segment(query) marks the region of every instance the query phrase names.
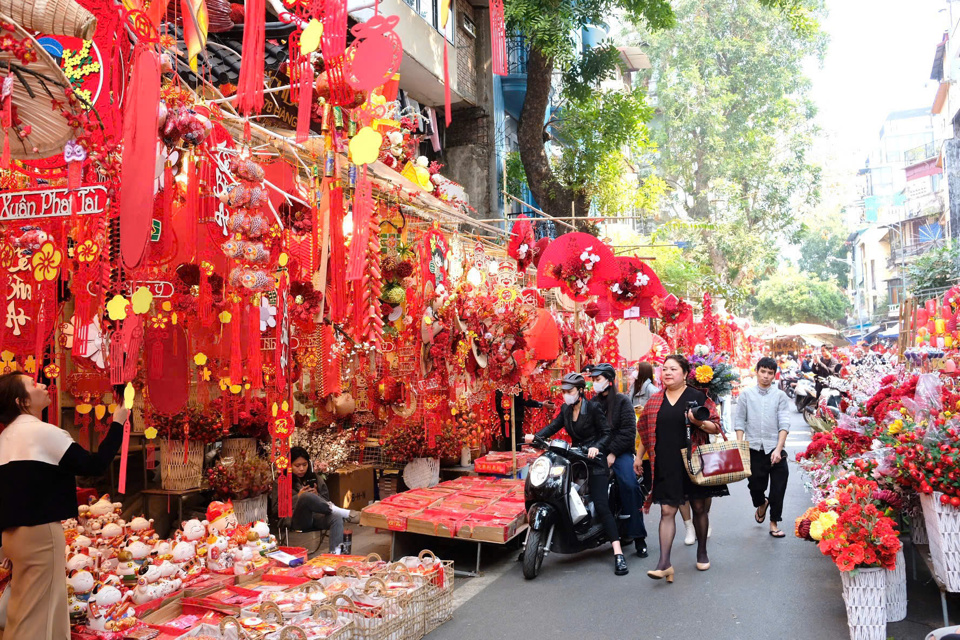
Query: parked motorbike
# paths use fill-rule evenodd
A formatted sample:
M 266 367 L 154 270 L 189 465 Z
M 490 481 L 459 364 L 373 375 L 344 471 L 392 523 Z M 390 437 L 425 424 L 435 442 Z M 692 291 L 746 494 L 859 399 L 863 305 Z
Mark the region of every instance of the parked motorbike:
M 779 382 L 779 388 L 785 392 L 789 398 L 794 399 L 796 396 L 796 392 L 795 388 L 797 383 L 800 378 L 800 374 L 794 371 L 782 373 Z
M 820 378 L 822 388 L 816 407 L 809 406 L 804 411 L 804 418 L 808 425 L 815 431 L 826 431 L 833 428 L 837 423 L 842 412 L 841 407 L 842 400 L 849 394 L 849 382 L 835 375 L 828 378 Z
M 805 409 L 812 406 L 816 406 L 817 395 L 816 390 L 815 377 L 813 373 L 808 372 L 801 374 L 794 388 L 795 396 L 795 405 L 797 412 L 804 413 Z
M 602 525 L 597 518 L 587 487 L 591 467 L 606 464 L 602 458 L 588 459 L 586 449 L 572 446 L 565 441 L 555 440 L 549 443 L 540 438 L 535 438 L 532 446 L 545 451 L 530 466 L 525 485 L 525 499 L 529 527 L 521 558 L 524 578 L 533 579 L 539 574 L 544 557 L 551 552 L 571 554 L 594 548 L 611 541 L 606 538 Z M 623 527 L 620 498 L 616 477 L 612 474 L 607 488 L 609 505 L 619 528 Z

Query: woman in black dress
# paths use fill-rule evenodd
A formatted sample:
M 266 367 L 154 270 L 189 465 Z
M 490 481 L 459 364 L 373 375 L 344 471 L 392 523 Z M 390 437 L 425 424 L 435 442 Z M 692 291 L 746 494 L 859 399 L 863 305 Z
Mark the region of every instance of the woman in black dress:
M 655 502 L 661 506 L 660 536 L 660 559 L 656 570 L 647 572 L 651 578 L 672 581 L 674 572 L 671 562 L 671 550 L 676 531 L 676 514 L 680 505 L 689 499 L 693 512 L 693 519 L 698 539 L 696 569 L 703 571 L 711 568 L 706 548 L 709 523 L 708 498 L 730 495 L 725 486 L 704 487 L 694 484 L 688 476 L 681 450 L 687 447 L 686 420 L 690 421 L 693 447 L 709 442 L 709 435 L 719 433 L 720 421 L 715 404 L 702 392 L 685 385 L 691 367 L 683 356 L 673 355 L 666 359 L 661 371 L 664 391 L 654 395 L 645 407 L 639 426 L 641 445 L 637 453 L 637 460 L 642 460 L 644 452 L 649 454 L 653 480 L 648 502 Z M 710 419 L 698 422 L 687 408 L 690 401 L 710 409 Z

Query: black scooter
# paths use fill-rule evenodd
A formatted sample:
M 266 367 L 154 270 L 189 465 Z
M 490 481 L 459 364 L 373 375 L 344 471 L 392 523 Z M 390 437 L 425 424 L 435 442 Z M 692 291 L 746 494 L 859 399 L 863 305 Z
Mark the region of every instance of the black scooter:
M 522 559 L 523 576 L 527 579 L 534 579 L 539 573 L 544 557 L 551 551 L 564 554 L 571 554 L 594 548 L 611 541 L 606 538 L 602 524 L 597 520 L 587 488 L 591 467 L 605 463 L 602 457 L 588 458 L 586 449 L 574 447 L 562 440 L 555 440 L 549 443 L 540 438 L 535 438 L 532 445 L 545 451 L 530 466 L 525 485 L 525 499 L 529 527 Z M 621 519 L 621 504 L 619 491 L 615 475 L 611 473 L 607 489 L 609 505 L 620 529 L 625 521 Z

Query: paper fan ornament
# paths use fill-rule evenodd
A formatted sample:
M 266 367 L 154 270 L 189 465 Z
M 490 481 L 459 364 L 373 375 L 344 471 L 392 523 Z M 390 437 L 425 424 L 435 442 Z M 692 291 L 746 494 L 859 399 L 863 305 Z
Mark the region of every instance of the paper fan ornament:
M 615 258 L 619 271 L 619 276 L 607 286 L 609 302 L 616 308 L 626 310 L 637 306 L 641 299 L 662 296 L 666 294 L 661 283 L 652 269 L 636 257 L 624 256 Z
M 44 158 L 64 152 L 65 143 L 76 135 L 60 109 L 75 113 L 63 88 L 72 86 L 58 64 L 50 55 L 26 30 L 5 14 L 0 14 L 0 38 L 11 41 L 11 45 L 0 50 L 0 66 L 5 69 L 18 68 L 24 70 L 17 74 L 5 72 L 0 87 L 0 111 L 10 114 L 1 118 L 0 145 L 8 145 L 10 158 L 19 160 Z M 17 123 L 7 109 L 8 101 L 21 126 Z M 59 107 L 52 106 L 52 101 L 59 103 Z
M 527 268 L 534 260 L 535 243 L 532 226 L 527 217 L 521 214 L 513 224 L 511 231 L 512 233 L 507 252 L 509 256 L 517 261 L 517 270 L 521 273 L 525 272 Z
M 663 364 L 666 356 L 670 355 L 670 347 L 664 338 L 660 335 L 654 334 L 652 337 L 652 344 L 649 351 L 643 359 L 645 361 L 657 364 Z
M 639 360 L 649 353 L 652 346 L 653 335 L 646 324 L 638 320 L 627 320 L 620 324 L 617 337 L 620 356 L 629 362 Z
M 548 246 L 538 266 L 537 286 L 542 289 L 559 286 L 562 291 L 578 302 L 583 302 L 596 290 L 603 291 L 608 282 L 618 277 L 619 271 L 615 258 L 611 250 L 597 238 L 586 233 L 574 232 L 559 237 Z

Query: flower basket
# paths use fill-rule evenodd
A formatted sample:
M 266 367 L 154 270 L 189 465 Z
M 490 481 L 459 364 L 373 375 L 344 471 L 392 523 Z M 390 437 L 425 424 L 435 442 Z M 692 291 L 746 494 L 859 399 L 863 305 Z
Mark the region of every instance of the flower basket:
M 263 494 L 249 499 L 233 500 L 234 509 L 237 521 L 241 525 L 245 525 L 259 521 L 267 522 L 267 494 Z
M 161 439 L 160 444 L 161 468 L 161 484 L 163 489 L 174 491 L 183 491 L 200 488 L 203 476 L 204 444 L 198 441 L 189 441 L 189 448 L 184 440 Z M 184 451 L 187 447 L 187 457 L 184 461 Z
M 841 572 L 843 598 L 846 606 L 851 640 L 886 640 L 886 621 L 887 617 L 885 603 L 886 581 L 886 570 L 878 567 Z
M 248 458 L 256 457 L 257 451 L 257 442 L 256 438 L 243 437 L 239 438 L 227 438 L 222 441 L 221 457 L 236 457 L 243 451 Z
M 914 545 L 924 545 L 929 544 L 929 539 L 927 533 L 925 520 L 922 509 L 917 494 L 911 493 L 903 512 L 910 517 L 910 529 L 911 539 Z
M 894 570 L 886 570 L 886 622 L 899 622 L 906 618 L 907 610 L 906 577 L 904 552 L 901 548 L 896 557 L 896 566 Z
M 960 510 L 948 504 L 942 504 L 939 491 L 931 494 L 924 494 L 920 496 L 929 544 L 930 552 L 934 570 L 949 592 L 960 592 Z

